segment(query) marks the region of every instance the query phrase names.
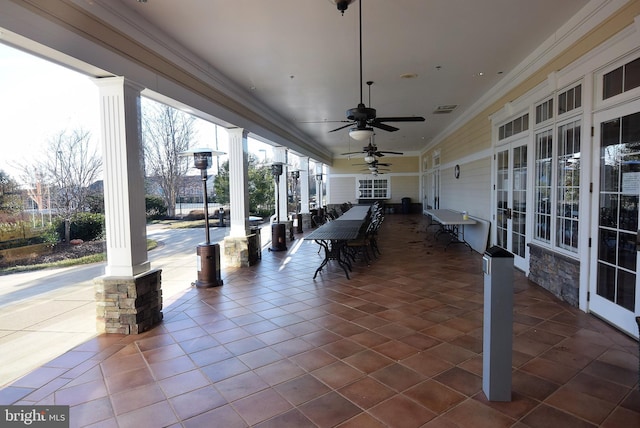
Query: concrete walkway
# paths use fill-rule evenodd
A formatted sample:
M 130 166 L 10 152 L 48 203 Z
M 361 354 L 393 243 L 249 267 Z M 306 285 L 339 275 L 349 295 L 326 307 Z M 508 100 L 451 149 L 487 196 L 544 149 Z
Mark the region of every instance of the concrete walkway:
M 93 279 L 104 274 L 104 262 L 90 265 L 36 271 L 0 276 L 0 365 L 0 387 L 4 386 L 78 345 L 97 335 L 95 327 L 95 303 Z M 199 242 L 203 241 L 204 233 L 203 229 L 170 229 L 154 226 L 148 228 L 148 237 L 161 243 L 160 247 L 148 252 L 152 267 L 162 269 L 162 284 L 164 304 L 176 299 L 191 288 L 191 283 L 197 279 L 197 272 L 195 251 Z M 211 242 L 220 242 L 228 233 L 228 228 L 211 228 Z M 263 236 L 263 244 L 271 237 Z M 269 229 L 263 227 L 263 235 Z

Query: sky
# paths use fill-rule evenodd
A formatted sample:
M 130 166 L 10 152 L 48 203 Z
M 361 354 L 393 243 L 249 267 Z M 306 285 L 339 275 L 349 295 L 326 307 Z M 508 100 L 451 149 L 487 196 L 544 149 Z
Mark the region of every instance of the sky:
M 30 164 L 29 160 L 43 154 L 49 140 L 61 132 L 82 129 L 90 131 L 97 150 L 100 152 L 99 136 L 100 128 L 98 88 L 89 77 L 0 43 L 0 169 L 19 181 L 20 165 Z M 198 119 L 195 123 L 199 140 L 192 145 L 195 147 L 214 147 L 215 135 L 215 125 Z M 249 139 L 249 150 L 261 157 L 265 154 L 259 150 L 269 148 L 262 143 Z M 219 150 L 226 151 L 226 139 L 221 134 Z

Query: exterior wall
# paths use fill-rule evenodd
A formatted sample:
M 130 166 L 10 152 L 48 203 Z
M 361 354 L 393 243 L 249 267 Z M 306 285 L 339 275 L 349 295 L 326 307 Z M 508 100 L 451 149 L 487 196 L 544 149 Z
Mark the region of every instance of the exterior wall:
M 389 172 L 385 172 L 382 177 L 389 177 L 391 198 L 384 202 L 391 204 L 400 204 L 403 197 L 410 197 L 413 203 L 418 203 L 420 199 L 419 156 L 407 155 L 409 156 L 386 156 L 378 160 L 382 163 L 390 163 Z M 353 165 L 365 163 L 362 157 L 348 159 L 344 158 L 335 159 L 329 173 L 330 186 L 328 204 L 338 204 L 348 201 L 357 204 L 356 193 L 356 177 L 367 174 L 366 165 Z
M 487 157 L 481 159 L 459 164 L 460 170 L 460 174 L 457 180 L 454 175 L 454 166 L 442 168 L 440 178 L 441 183 L 440 200 L 440 208 L 446 208 L 458 211 L 467 211 L 470 215 L 484 219 L 490 220 L 491 216 L 491 158 Z
M 329 183 L 327 199 L 327 205 L 334 204 L 341 204 L 347 202 L 357 203 L 355 188 L 356 184 L 355 177 L 343 177 L 345 176 L 336 177 L 329 175 Z

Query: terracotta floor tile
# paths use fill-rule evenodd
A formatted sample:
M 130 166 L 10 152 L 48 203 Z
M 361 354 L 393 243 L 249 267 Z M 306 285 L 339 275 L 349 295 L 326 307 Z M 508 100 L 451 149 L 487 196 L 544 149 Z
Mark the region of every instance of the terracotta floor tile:
M 76 426 L 89 426 L 96 423 L 114 418 L 114 415 L 110 401 L 108 397 L 104 397 L 99 399 L 86 402 L 70 408 L 69 418 Z M 166 406 L 163 402 L 161 406 Z
M 564 427 L 587 428 L 598 426 L 578 418 L 562 411 L 546 405 L 542 405 L 537 407 L 530 413 L 522 419 L 523 423 L 532 428 Z
M 420 353 L 401 360 L 401 363 L 406 366 L 427 377 L 432 377 L 453 367 L 453 364 L 440 358 L 424 353 Z
M 227 404 L 227 400 L 214 388 L 210 386 L 206 386 L 171 398 L 169 400 L 175 412 L 180 420 L 185 420 L 197 415 L 222 406 Z
M 185 355 L 171 359 L 150 364 L 149 366 L 155 378 L 158 380 L 177 375 L 178 374 L 193 370 L 196 366 L 188 356 Z
M 511 397 L 511 401 L 504 402 L 498 401 L 489 401 L 483 391 L 482 391 L 473 396 L 473 398 L 481 403 L 498 411 L 513 419 L 517 420 L 530 412 L 534 408 L 540 404 L 540 402 L 529 397 L 527 397 L 519 393 L 512 391 Z
M 259 428 L 314 428 L 317 426 L 312 422 L 297 409 L 293 409 L 275 417 L 258 424 L 254 427 Z
M 57 390 L 54 394 L 56 404 L 73 406 L 107 396 L 108 392 L 103 379 L 100 379 L 74 386 L 67 386 Z
M 482 378 L 467 371 L 456 367 L 453 368 L 434 377 L 434 379 L 452 389 L 470 397 L 482 389 Z
M 339 361 L 318 369 L 312 372 L 314 376 L 326 384 L 335 389 L 339 388 L 358 379 L 363 377 L 364 373 L 350 366 L 343 362 Z
M 319 349 L 314 349 L 294 356 L 293 355 L 290 359 L 304 369 L 308 371 L 313 371 L 317 369 L 333 363 L 337 361 L 337 358 L 331 355 L 323 350 Z
M 249 368 L 237 358 L 231 358 L 201 368 L 201 371 L 213 382 L 217 382 L 237 375 L 249 371 Z
M 359 428 L 363 427 L 370 428 L 383 428 L 387 426 L 372 416 L 366 413 L 361 413 L 336 427 L 341 428 Z
M 111 376 L 104 378 L 110 394 L 113 394 L 135 388 L 152 383 L 155 381 L 150 370 L 145 367 L 140 369 L 134 370 Z
M 427 380 L 405 391 L 404 394 L 435 413 L 442 413 L 466 398 L 465 396 L 449 388 L 438 382 L 431 380 Z
M 328 386 L 311 375 L 307 374 L 280 384 L 274 387 L 275 390 L 295 406 L 302 404 L 327 393 L 332 390 Z
M 219 427 L 230 428 L 246 428 L 247 426 L 246 422 L 235 412 L 231 405 L 226 405 L 186 420 L 183 423 L 185 428 Z
M 624 408 L 618 406 L 612 413 L 601 425 L 602 428 L 613 428 L 631 426 L 640 426 L 640 412 L 634 412 Z
M 395 362 L 394 361 L 383 355 L 372 350 L 367 349 L 345 358 L 343 358 L 343 361 L 361 371 L 367 374 L 378 370 Z
M 378 419 L 389 426 L 404 428 L 420 427 L 433 418 L 435 414 L 424 407 L 409 399 L 401 395 L 397 395 L 392 398 L 370 409 L 369 412 Z
M 270 385 L 276 385 L 302 375 L 306 372 L 297 365 L 286 359 L 281 359 L 271 364 L 266 365 L 254 370 L 254 372 Z
M 237 401 L 233 403 L 234 408 L 247 423 L 252 426 L 273 417 L 286 412 L 292 408 L 291 404 L 281 396 L 274 389 L 267 389 Z
M 345 358 L 355 354 L 362 351 L 367 348 L 359 344 L 348 339 L 342 339 L 337 341 L 330 343 L 322 347 L 321 349 L 333 355 L 338 358 Z
M 259 376 L 252 372 L 246 372 L 235 376 L 215 383 L 214 385 L 223 395 L 226 399 L 230 402 L 246 397 L 269 387 L 267 383 L 262 380 Z
M 199 370 L 192 370 L 175 376 L 163 379 L 157 383 L 167 397 L 171 397 L 183 394 L 190 391 L 201 388 L 209 384 L 210 382 L 204 374 Z
M 339 393 L 331 392 L 299 406 L 299 410 L 310 420 L 318 426 L 322 428 L 335 426 L 351 418 L 360 413 L 360 409 L 355 405 L 338 394 Z
M 126 390 L 116 394 L 111 394 L 111 400 L 114 412 L 117 415 L 130 412 L 143 407 L 165 400 L 166 397 L 162 390 L 157 384 L 153 383 L 134 389 Z
M 168 426 L 178 422 L 178 419 L 172 409 L 168 402 L 163 401 L 117 416 L 117 419 L 120 426 L 136 427 L 137 426 Z
M 410 387 L 424 380 L 424 377 L 420 374 L 401 364 L 396 363 L 385 367 L 371 374 L 372 377 L 387 386 L 399 392 L 401 392 Z
M 385 386 L 371 377 L 365 377 L 350 384 L 338 390 L 341 394 L 360 407 L 365 410 L 395 395 L 395 391 Z
M 515 420 L 496 410 L 478 401 L 471 399 L 467 399 L 446 413 L 446 418 L 451 420 L 459 426 L 464 427 L 491 428 L 510 427 L 514 424 Z M 560 425 L 548 425 L 547 427 L 556 426 Z
M 545 403 L 598 425 L 606 418 L 615 407 L 615 404 L 568 388 L 562 387 L 557 391 L 546 399 Z
M 559 388 L 559 385 L 552 382 L 519 370 L 514 370 L 512 373 L 512 391 L 520 393 L 524 395 L 540 401 L 544 400 Z

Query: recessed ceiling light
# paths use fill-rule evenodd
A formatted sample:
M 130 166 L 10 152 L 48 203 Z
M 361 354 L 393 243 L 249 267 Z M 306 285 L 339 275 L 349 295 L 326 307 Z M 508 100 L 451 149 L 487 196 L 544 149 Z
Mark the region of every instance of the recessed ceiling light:
M 484 72 L 479 72 L 475 74 L 474 73 L 474 77 L 482 77 L 484 76 Z
M 412 79 L 417 77 L 418 75 L 415 73 L 405 73 L 400 75 L 400 78 L 405 79 Z

